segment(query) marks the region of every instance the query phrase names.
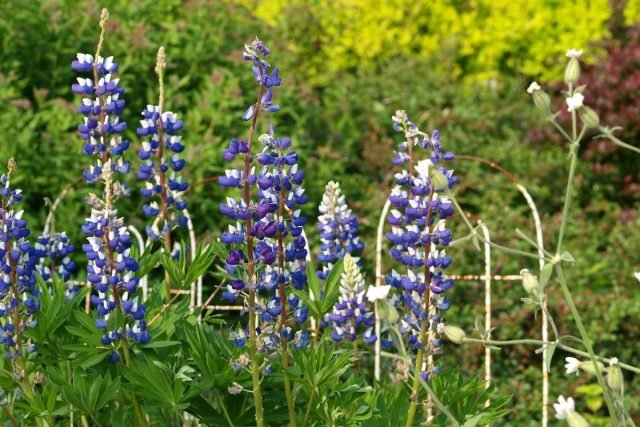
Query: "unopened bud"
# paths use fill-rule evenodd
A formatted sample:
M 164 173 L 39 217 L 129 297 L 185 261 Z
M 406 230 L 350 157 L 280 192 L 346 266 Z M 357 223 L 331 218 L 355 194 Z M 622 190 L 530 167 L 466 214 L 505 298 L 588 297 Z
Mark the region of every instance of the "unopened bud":
M 434 167 L 430 167 L 429 170 L 429 175 L 432 183 L 437 190 L 445 190 L 449 188 L 449 181 L 447 177 L 440 171 Z
M 532 96 L 535 106 L 542 111 L 545 115 L 549 115 L 551 112 L 551 104 L 550 97 L 541 89 L 533 91 Z
M 231 386 L 228 387 L 228 392 L 233 395 L 235 395 L 240 394 L 243 390 L 243 386 L 236 382 L 233 382 Z
M 7 168 L 9 173 L 10 174 L 16 170 L 17 168 L 17 164 L 14 159 L 15 158 L 11 157 L 8 162 Z
M 596 370 L 595 365 L 592 361 L 585 361 L 580 364 L 580 369 L 589 374 L 594 375 L 596 374 Z M 596 362 L 598 367 L 598 369 L 600 372 L 604 371 L 604 366 L 601 362 Z
M 598 127 L 599 123 L 599 117 L 595 111 L 588 107 L 584 106 L 578 109 L 579 116 L 586 127 L 590 128 L 594 128 Z
M 523 269 L 520 273 L 522 277 L 523 282 L 522 283 L 525 290 L 530 294 L 537 295 L 538 291 L 538 281 L 537 277 L 530 273 L 528 269 Z
M 564 77 L 566 83 L 571 84 L 576 83 L 580 76 L 580 67 L 578 59 L 575 57 L 571 57 L 566 67 Z
M 442 333 L 447 337 L 447 339 L 454 343 L 458 344 L 462 344 L 466 338 L 466 334 L 463 329 L 458 327 L 449 325 L 445 325 L 442 329 Z
M 606 380 L 609 387 L 615 392 L 619 395 L 623 395 L 623 378 L 622 371 L 619 365 L 618 359 L 614 357 L 610 360 L 610 364 L 608 374 Z
M 566 419 L 569 427 L 590 427 L 590 425 L 586 419 L 581 415 L 577 412 L 573 411 L 568 411 Z
M 158 74 L 162 72 L 166 67 L 166 58 L 165 51 L 164 47 L 161 46 L 158 51 L 157 54 L 157 58 L 155 70 Z

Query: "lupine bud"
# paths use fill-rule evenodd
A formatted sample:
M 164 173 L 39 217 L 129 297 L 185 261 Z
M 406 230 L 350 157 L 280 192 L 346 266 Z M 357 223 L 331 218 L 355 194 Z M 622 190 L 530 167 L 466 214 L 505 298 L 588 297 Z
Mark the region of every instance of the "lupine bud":
M 464 330 L 456 326 L 445 325 L 442 329 L 445 336 L 451 341 L 457 344 L 462 344 L 466 338 L 466 334 Z
M 619 395 L 623 395 L 623 387 L 624 385 L 622 371 L 620 367 L 618 359 L 614 357 L 610 361 L 608 373 L 606 380 L 609 387 L 615 392 Z
M 582 106 L 584 107 L 578 109 L 579 116 L 586 127 L 591 128 L 597 128 L 599 125 L 599 117 L 597 113 L 592 109 L 586 106 Z
M 571 58 L 568 63 L 565 70 L 564 77 L 566 83 L 571 84 L 575 83 L 578 81 L 580 74 L 580 68 L 579 61 L 575 58 Z
M 520 273 L 522 277 L 522 283 L 525 290 L 529 293 L 534 295 L 538 295 L 538 291 L 539 283 L 537 277 L 530 273 L 528 269 L 523 269 Z

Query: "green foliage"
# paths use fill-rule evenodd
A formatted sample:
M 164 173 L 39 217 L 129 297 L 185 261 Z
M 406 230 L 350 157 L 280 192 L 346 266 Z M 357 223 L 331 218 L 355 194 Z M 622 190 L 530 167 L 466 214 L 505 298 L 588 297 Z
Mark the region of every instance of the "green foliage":
M 510 400 L 508 396 L 496 398 L 494 395 L 496 391 L 496 387 L 492 384 L 487 387 L 486 383 L 475 375 L 465 378 L 457 371 L 449 370 L 437 375 L 429 383 L 436 395 L 458 421 L 466 426 L 477 425 L 489 425 L 508 414 L 510 410 L 506 407 Z M 434 421 L 433 426 L 448 426 L 450 422 L 444 414 L 439 414 Z M 488 399 L 490 402 L 488 406 L 484 406 Z

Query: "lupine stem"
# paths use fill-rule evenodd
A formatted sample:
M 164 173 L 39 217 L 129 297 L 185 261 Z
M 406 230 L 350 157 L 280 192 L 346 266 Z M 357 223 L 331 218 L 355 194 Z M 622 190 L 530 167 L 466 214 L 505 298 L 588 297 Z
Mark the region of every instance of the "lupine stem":
M 164 71 L 165 63 L 164 48 L 162 47 L 158 50 L 157 62 L 155 70 L 158 76 L 159 99 L 158 102 L 158 117 L 157 124 L 158 146 L 159 172 L 162 219 L 162 233 L 164 240 L 166 251 L 170 254 L 172 249 L 171 232 L 169 225 L 168 227 L 169 218 L 167 196 L 167 191 L 166 174 L 162 167 L 164 143 L 164 132 L 162 120 L 162 116 L 164 104 Z M 171 282 L 167 271 L 165 273 L 166 300 L 170 300 L 171 296 Z
M 282 332 L 280 335 L 280 347 L 281 358 L 284 380 L 284 385 L 289 415 L 290 427 L 296 427 L 296 418 L 295 403 L 293 399 L 291 388 L 291 383 L 287 372 L 289 364 L 288 353 L 288 339 Z M 278 213 L 278 230 L 277 234 L 278 248 L 278 266 L 280 275 L 284 275 L 284 251 L 283 232 L 279 225 L 284 222 L 283 218 L 285 201 L 285 188 L 283 184 L 283 175 L 281 170 L 280 172 L 281 186 L 279 194 Z M 287 300 L 285 283 L 280 283 L 279 288 L 279 294 L 281 307 L 280 324 L 281 331 L 286 327 L 287 315 Z
M 252 225 L 252 218 L 250 214 L 245 222 L 245 228 L 247 245 L 248 283 L 248 304 L 249 326 L 249 352 L 251 360 L 251 366 L 256 423 L 257 427 L 264 427 L 264 420 L 259 368 L 258 359 L 256 327 L 256 318 L 255 307 L 256 301 L 255 278 L 255 264 L 253 250 L 253 237 L 250 232 Z M 244 202 L 248 210 L 250 206 L 251 197 L 249 180 L 252 142 L 255 134 L 257 120 L 260 110 L 264 86 L 260 85 L 259 94 L 255 106 L 255 113 L 252 118 L 248 141 L 248 151 L 245 155 L 244 162 L 244 178 L 243 182 Z
M 109 150 L 105 150 L 102 155 L 102 161 L 105 168 L 104 172 L 105 186 L 105 204 L 104 208 L 108 221 L 103 234 L 103 244 L 107 248 L 109 265 L 111 271 L 115 271 L 115 259 L 113 254 L 113 250 L 109 242 L 109 235 L 112 228 L 111 219 L 112 221 L 112 197 L 111 182 L 112 174 L 110 168 Z M 100 22 L 101 31 L 93 65 L 94 85 L 96 93 L 98 94 L 99 86 L 98 61 L 104 38 L 106 23 L 108 17 L 108 13 L 107 9 L 103 9 Z M 104 95 L 98 95 L 98 99 L 100 106 L 100 137 L 103 143 L 107 147 L 107 135 L 104 129 L 104 125 L 106 118 L 106 109 Z M 131 364 L 128 339 L 126 335 L 125 325 L 120 333 L 126 366 L 131 368 Z M 132 395 L 133 403 L 136 415 L 143 426 L 147 423 L 136 395 Z M 125 315 L 120 299 L 119 290 L 117 286 L 112 291 L 116 308 L 121 311 Z
M 430 317 L 430 280 L 431 280 L 429 268 L 425 263 L 425 292 L 424 296 L 425 312 L 425 318 L 422 319 L 419 339 L 421 346 L 417 354 L 415 367 L 414 380 L 412 388 L 411 401 L 406 426 L 411 427 L 413 426 L 415 414 L 417 409 L 419 385 L 421 380 L 420 375 L 424 359 L 425 353 L 428 353 L 431 332 L 427 333 L 428 325 Z M 427 204 L 428 208 L 426 218 L 426 223 L 427 231 L 430 235 L 430 226 L 432 211 L 431 204 L 434 193 L 434 188 L 431 184 Z M 427 255 L 431 248 L 425 248 Z

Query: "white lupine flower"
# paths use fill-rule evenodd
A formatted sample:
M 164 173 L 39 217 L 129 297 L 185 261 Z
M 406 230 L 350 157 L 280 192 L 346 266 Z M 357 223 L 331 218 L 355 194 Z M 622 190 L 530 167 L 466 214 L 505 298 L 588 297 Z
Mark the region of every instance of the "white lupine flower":
M 579 108 L 583 106 L 584 96 L 580 93 L 574 93 L 573 95 L 565 99 L 568 107 L 568 111 L 571 112 L 575 111 Z

